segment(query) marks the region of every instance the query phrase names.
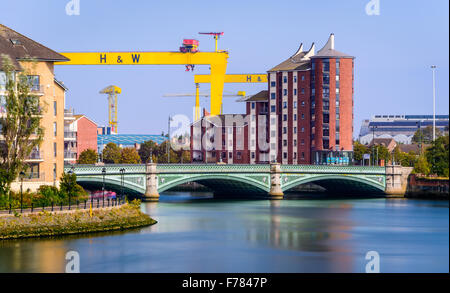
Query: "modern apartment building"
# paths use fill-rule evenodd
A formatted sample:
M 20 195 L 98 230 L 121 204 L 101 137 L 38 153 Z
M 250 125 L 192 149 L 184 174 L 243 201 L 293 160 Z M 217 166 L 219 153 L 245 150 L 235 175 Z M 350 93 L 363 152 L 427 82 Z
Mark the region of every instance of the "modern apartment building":
M 84 115 L 75 115 L 72 110 L 65 110 L 64 125 L 64 158 L 65 162 L 70 164 L 74 164 L 79 157 L 82 152 L 88 149 L 91 149 L 97 151 L 97 124 L 86 116 Z
M 256 164 L 260 163 L 277 162 L 284 164 L 350 164 L 353 159 L 353 133 L 354 57 L 335 50 L 333 33 L 325 45 L 316 54 L 314 42 L 308 51 L 304 51 L 303 43 L 293 55 L 268 71 L 268 89 L 246 99 L 246 140 L 244 144 L 249 147 L 239 151 L 242 155 L 249 154 L 242 161 Z M 196 146 L 200 143 L 194 141 L 201 139 L 203 132 L 191 132 L 193 141 L 191 145 Z
M 64 117 L 65 95 L 67 88 L 59 81 L 55 79 L 54 70 L 54 62 L 59 62 L 68 61 L 68 59 L 54 51 L 5 26 L 0 24 L 0 55 L 6 55 L 10 57 L 17 73 L 21 72 L 27 74 L 29 79 L 32 93 L 39 96 L 40 105 L 44 110 L 42 116 L 41 124 L 44 129 L 44 138 L 39 148 L 34 149 L 27 162 L 29 168 L 24 181 L 24 188 L 34 190 L 43 184 L 59 184 L 59 178 L 63 172 L 64 162 Z M 3 104 L 5 100 L 5 86 L 6 84 L 5 75 L 2 71 L 2 64 L 0 61 L 0 104 Z M 19 184 L 15 183 L 11 188 L 18 189 Z M 3 113 L 6 110 L 4 106 L 0 106 Z M 33 62 L 28 61 L 32 58 Z

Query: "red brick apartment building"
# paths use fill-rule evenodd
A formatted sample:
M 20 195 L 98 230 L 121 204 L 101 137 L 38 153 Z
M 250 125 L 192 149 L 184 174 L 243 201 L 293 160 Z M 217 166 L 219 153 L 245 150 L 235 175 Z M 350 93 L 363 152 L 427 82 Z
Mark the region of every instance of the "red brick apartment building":
M 268 71 L 268 90 L 263 91 L 245 100 L 246 106 L 245 124 L 240 127 L 229 118 L 227 123 L 207 124 L 211 117 L 204 117 L 194 123 L 191 128 L 192 162 L 218 162 L 237 163 L 249 163 L 254 164 L 274 162 L 285 164 L 350 164 L 353 159 L 353 111 L 354 57 L 335 50 L 334 45 L 334 34 L 331 34 L 326 44 L 316 54 L 314 42 L 308 51 L 304 51 L 303 43 L 295 54 Z M 239 128 L 243 128 L 244 137 L 243 150 L 238 147 L 242 145 L 228 144 L 226 135 L 223 142 L 227 148 L 219 151 L 220 145 L 216 145 L 215 152 L 223 152 L 219 157 L 211 155 L 208 159 L 204 156 L 205 150 L 201 142 L 209 141 L 204 133 L 221 132 L 230 133 L 240 132 Z M 219 130 L 224 124 L 228 130 Z M 213 130 L 207 130 L 210 126 Z

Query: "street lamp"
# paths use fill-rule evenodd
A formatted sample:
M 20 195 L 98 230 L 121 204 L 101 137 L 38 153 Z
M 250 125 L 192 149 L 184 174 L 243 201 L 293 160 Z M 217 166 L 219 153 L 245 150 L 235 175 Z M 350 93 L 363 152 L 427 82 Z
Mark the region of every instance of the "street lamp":
M 23 181 L 25 174 L 22 170 L 19 175 L 20 175 L 21 185 L 20 191 L 21 197 L 21 214 L 23 210 Z
M 436 101 L 435 103 L 436 97 L 435 80 L 435 75 L 436 65 L 432 65 L 431 68 L 432 68 L 433 78 L 433 142 L 435 139 L 435 134 L 436 136 L 435 129 L 436 125 L 435 124 L 436 108 L 435 110 Z
M 374 157 L 374 152 L 375 140 L 374 142 L 375 136 L 375 129 L 377 129 L 377 126 L 373 126 L 372 129 L 373 134 L 372 147 L 372 165 L 376 165 L 374 163 L 375 155 Z
M 104 205 L 105 188 L 105 181 L 106 169 L 104 166 L 102 169 L 103 180 L 102 191 L 102 204 Z
M 68 208 L 70 211 L 71 207 L 71 197 L 72 187 L 71 184 L 68 192 L 69 202 Z M 74 167 L 72 166 L 70 170 L 68 172 L 69 175 L 72 175 L 74 172 Z
M 120 169 L 121 177 L 121 198 L 123 201 L 124 195 L 124 177 L 125 169 L 123 168 Z

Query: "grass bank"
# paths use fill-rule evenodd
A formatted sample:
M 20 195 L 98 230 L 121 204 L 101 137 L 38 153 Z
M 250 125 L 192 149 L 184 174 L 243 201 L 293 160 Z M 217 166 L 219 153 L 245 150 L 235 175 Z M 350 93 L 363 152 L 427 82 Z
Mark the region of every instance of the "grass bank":
M 156 221 L 146 214 L 140 211 L 139 201 L 131 203 L 108 209 L 93 210 L 91 218 L 89 210 L 79 210 L 71 212 L 42 212 L 34 214 L 18 214 L 5 217 L 0 217 L 0 240 L 37 237 L 43 237 L 78 234 L 98 232 L 122 230 L 147 226 L 157 223 Z

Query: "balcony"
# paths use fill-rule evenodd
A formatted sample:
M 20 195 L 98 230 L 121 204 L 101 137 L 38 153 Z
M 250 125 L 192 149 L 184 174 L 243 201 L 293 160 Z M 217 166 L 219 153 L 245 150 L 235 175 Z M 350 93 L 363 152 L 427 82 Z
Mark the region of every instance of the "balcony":
M 33 150 L 30 154 L 26 160 L 27 161 L 43 161 L 44 157 L 44 152 L 41 150 Z
M 40 95 L 44 95 L 45 94 L 44 89 L 45 89 L 45 85 L 30 85 L 30 89 L 29 89 L 31 93 Z
M 65 129 L 64 134 L 64 140 L 76 140 L 77 136 L 77 132 L 73 131 L 66 131 Z
M 64 159 L 67 160 L 76 160 L 77 158 L 77 153 L 72 151 L 64 151 Z
M 44 172 L 40 173 L 36 172 L 26 172 L 23 178 L 23 182 L 40 182 L 45 181 L 45 174 Z M 19 176 L 18 180 L 20 181 L 21 179 Z

